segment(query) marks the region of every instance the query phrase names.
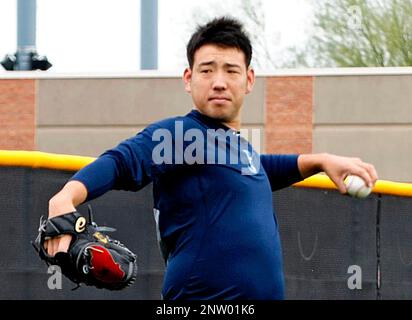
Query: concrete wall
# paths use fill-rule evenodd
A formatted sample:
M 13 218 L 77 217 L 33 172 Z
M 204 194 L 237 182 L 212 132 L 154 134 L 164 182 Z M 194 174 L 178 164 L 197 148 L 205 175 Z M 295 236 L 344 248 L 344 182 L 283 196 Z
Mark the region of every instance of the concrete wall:
M 51 152 L 96 156 L 106 149 L 113 147 L 120 141 L 133 135 L 149 124 L 164 118 L 187 114 L 192 108 L 191 96 L 185 92 L 182 80 L 177 78 L 147 79 L 47 79 L 39 80 L 38 103 L 37 136 L 36 144 L 39 150 Z M 254 92 L 247 96 L 243 111 L 244 124 L 246 128 L 260 128 L 263 133 L 264 119 L 264 79 L 258 79 Z
M 392 76 L 394 75 L 382 76 L 351 76 L 339 77 L 333 76 L 319 77 L 315 78 L 314 94 L 313 148 L 313 152 L 328 152 L 359 157 L 374 164 L 378 169 L 380 178 L 399 181 L 412 181 L 411 157 L 412 153 L 412 76 L 408 75 Z
M 291 70 L 275 75 L 262 75 L 258 77 L 254 90 L 246 99 L 242 116 L 244 128 L 261 130 L 260 151 L 270 153 L 297 153 L 326 152 L 359 157 L 375 165 L 381 179 L 412 182 L 412 170 L 408 167 L 412 154 L 412 68 L 395 68 L 390 72 L 386 69 L 321 70 L 295 71 Z M 0 149 L 21 149 L 81 155 L 95 156 L 116 145 L 122 140 L 134 135 L 151 122 L 189 112 L 192 106 L 191 98 L 184 90 L 182 80 L 176 76 L 61 76 L 42 74 L 24 74 L 4 76 L 0 81 Z

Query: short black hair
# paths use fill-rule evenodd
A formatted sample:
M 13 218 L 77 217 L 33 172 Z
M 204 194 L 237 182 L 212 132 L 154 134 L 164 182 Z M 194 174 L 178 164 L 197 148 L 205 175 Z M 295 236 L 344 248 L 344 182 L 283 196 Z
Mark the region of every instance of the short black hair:
M 195 51 L 204 45 L 208 44 L 212 44 L 223 47 L 236 48 L 240 50 L 244 53 L 247 67 L 249 67 L 252 56 L 252 46 L 249 37 L 243 29 L 243 25 L 237 20 L 231 17 L 219 17 L 221 18 L 216 18 L 204 25 L 198 26 L 198 27 L 191 37 L 187 45 L 187 57 L 190 68 L 193 67 Z

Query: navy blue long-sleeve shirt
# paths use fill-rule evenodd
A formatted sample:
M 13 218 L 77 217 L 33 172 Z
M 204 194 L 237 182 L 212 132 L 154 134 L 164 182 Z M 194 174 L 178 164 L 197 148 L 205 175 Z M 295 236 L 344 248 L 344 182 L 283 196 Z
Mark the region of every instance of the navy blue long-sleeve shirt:
M 167 264 L 162 293 L 163 299 L 283 299 L 284 283 L 281 246 L 276 218 L 272 203 L 272 191 L 280 189 L 302 180 L 297 163 L 298 155 L 258 155 L 249 144 L 233 130 L 193 109 L 187 116 L 171 118 L 154 123 L 135 136 L 122 142 L 116 147 L 103 153 L 98 159 L 75 174 L 71 179 L 83 182 L 88 192 L 88 200 L 95 198 L 112 189 L 137 191 L 153 181 L 154 210 L 159 234 Z M 209 143 L 212 138 L 222 139 L 223 143 Z M 231 135 L 238 137 L 237 144 L 230 140 Z M 226 155 L 224 162 L 220 157 Z

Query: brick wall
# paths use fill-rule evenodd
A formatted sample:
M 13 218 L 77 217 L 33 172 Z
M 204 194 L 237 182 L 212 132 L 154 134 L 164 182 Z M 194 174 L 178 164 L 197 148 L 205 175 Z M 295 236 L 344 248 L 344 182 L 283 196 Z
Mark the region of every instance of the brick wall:
M 291 73 L 280 75 L 259 77 L 252 94 L 245 99 L 243 122 L 244 128 L 262 129 L 263 153 L 299 153 L 326 152 L 348 156 L 355 156 L 374 164 L 381 179 L 405 182 L 412 182 L 412 174 L 410 168 L 412 132 L 412 114 L 410 107 L 412 96 L 412 68 L 387 69 L 383 68 L 375 70 L 365 69 L 352 71 L 330 70 L 321 74 Z M 151 121 L 173 115 L 184 114 L 191 108 L 191 98 L 182 90 L 180 78 L 173 76 L 169 78 L 123 77 L 103 77 L 77 78 L 53 77 L 37 78 L 30 74 L 24 75 L 16 72 L 16 78 L 0 77 L 0 149 L 30 150 L 96 156 L 106 149 L 114 146 L 123 139 L 133 135 Z
M 0 81 L 0 149 L 11 150 L 35 150 L 35 80 L 31 79 L 5 79 Z
M 266 153 L 307 153 L 312 151 L 312 97 L 313 77 L 269 77 L 264 79 L 265 93 L 264 101 L 265 117 L 264 122 Z M 2 79 L 0 83 L 0 149 L 33 150 L 37 148 L 35 140 L 36 128 L 36 79 Z
M 313 100 L 312 96 L 313 92 L 313 77 L 270 77 L 266 79 L 266 92 L 265 131 L 266 153 L 312 153 L 312 122 Z

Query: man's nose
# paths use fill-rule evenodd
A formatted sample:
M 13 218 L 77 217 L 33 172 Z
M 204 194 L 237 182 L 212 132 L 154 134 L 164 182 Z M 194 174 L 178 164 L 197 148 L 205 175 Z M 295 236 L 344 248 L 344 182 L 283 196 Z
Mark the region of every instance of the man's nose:
M 216 73 L 216 74 L 213 80 L 213 90 L 219 90 L 217 91 L 225 90 L 227 89 L 227 85 L 226 80 L 223 74 L 221 73 Z

